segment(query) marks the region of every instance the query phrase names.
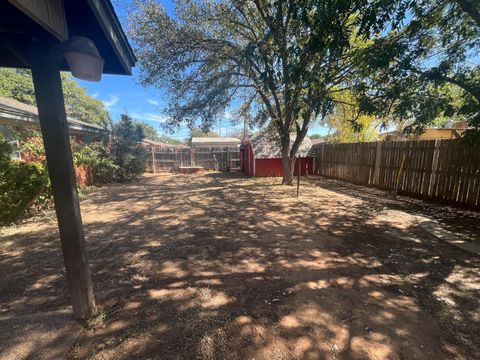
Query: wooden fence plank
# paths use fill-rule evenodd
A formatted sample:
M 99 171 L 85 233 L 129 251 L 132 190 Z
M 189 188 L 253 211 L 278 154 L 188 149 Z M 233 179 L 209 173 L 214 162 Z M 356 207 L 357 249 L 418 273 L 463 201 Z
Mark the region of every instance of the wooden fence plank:
M 470 147 L 460 140 L 405 141 L 343 144 L 316 144 L 315 174 L 339 179 L 362 185 L 373 186 L 383 189 L 396 189 L 401 192 L 435 200 L 475 207 L 480 207 L 480 152 Z

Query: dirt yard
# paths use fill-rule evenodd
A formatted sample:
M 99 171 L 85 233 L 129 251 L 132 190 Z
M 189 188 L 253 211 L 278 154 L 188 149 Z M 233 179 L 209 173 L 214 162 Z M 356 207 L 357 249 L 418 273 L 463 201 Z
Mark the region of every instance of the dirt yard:
M 68 359 L 407 359 L 480 359 L 480 259 L 434 237 L 419 225 L 419 217 L 435 218 L 447 230 L 480 245 L 480 214 L 430 204 L 336 181 L 317 178 L 303 179 L 299 200 L 294 195 L 294 188 L 279 187 L 279 179 L 249 179 L 229 174 L 208 173 L 201 175 L 165 175 L 147 176 L 135 183 L 103 187 L 88 194 L 81 204 L 99 316 L 89 323 L 68 353 Z M 55 219 L 51 215 L 1 230 L 0 253 L 0 316 L 20 317 L 32 313 L 63 311 L 70 305 Z M 42 349 L 32 348 L 29 354 L 33 356 Z M 0 357 L 9 350 L 4 344 Z

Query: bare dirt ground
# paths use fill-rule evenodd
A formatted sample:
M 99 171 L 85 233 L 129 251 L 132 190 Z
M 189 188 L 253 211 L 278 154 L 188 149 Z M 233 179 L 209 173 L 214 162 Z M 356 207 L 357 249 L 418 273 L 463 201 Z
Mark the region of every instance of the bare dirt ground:
M 449 359 L 480 359 L 480 259 L 430 235 L 418 223 L 417 216 L 434 218 L 449 230 L 473 242 L 479 242 L 480 214 L 434 205 L 336 181 L 313 177 L 303 180 L 300 199 L 294 197 L 294 188 L 279 187 L 279 179 L 251 179 L 229 174 L 208 173 L 200 175 L 165 175 L 147 176 L 134 183 L 104 187 L 89 194 L 81 204 L 96 296 L 100 311 L 99 316 L 89 324 L 68 354 L 69 359 Z M 59 240 L 54 218 L 35 219 L 0 231 L 0 317 L 64 310 L 69 304 Z M 26 355 L 33 358 L 40 350 L 37 343 Z M 0 348 L 0 359 L 8 350 L 8 343 Z

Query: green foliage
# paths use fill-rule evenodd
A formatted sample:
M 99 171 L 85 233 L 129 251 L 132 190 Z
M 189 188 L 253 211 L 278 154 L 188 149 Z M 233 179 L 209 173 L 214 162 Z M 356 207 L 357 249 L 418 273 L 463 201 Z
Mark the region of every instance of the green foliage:
M 0 68 L 0 96 L 15 99 L 21 102 L 31 105 L 35 105 L 36 103 L 32 79 L 29 70 L 24 69 L 20 69 Z
M 95 183 L 107 183 L 115 181 L 117 177 L 117 173 L 120 167 L 114 163 L 112 156 L 109 150 L 109 144 L 102 142 L 96 142 L 89 144 L 80 144 L 72 139 L 72 148 L 74 163 L 76 166 L 83 165 L 93 168 L 94 178 Z
M 158 136 L 158 141 L 161 142 L 169 144 L 174 144 L 172 145 L 178 144 L 182 144 L 182 141 L 179 140 L 165 134 L 162 134 Z
M 191 129 L 190 128 L 189 136 L 190 138 L 195 137 L 219 137 L 219 136 L 216 132 L 210 131 L 208 131 L 204 132 L 201 128 L 195 127 Z
M 136 126 L 140 126 L 143 130 L 144 136 L 147 140 L 148 139 L 156 141 L 160 141 L 160 137 L 157 131 L 154 127 L 147 123 L 142 121 L 135 120 L 135 124 Z
M 327 126 L 331 132 L 327 137 L 328 142 L 342 143 L 363 142 L 367 142 L 376 140 L 378 133 L 377 128 L 382 122 L 373 116 L 362 114 L 359 110 L 358 104 L 351 91 L 347 90 L 335 93 L 337 105 L 333 113 L 329 114 L 322 122 L 322 125 Z
M 102 144 L 100 143 L 83 144 L 76 141 L 75 139 L 71 138 L 70 141 L 71 142 L 72 154 L 75 166 L 83 165 L 93 167 L 97 165 L 98 161 L 101 156 L 101 150 Z
M 0 225 L 4 225 L 14 221 L 23 215 L 31 204 L 35 201 L 44 201 L 49 198 L 50 189 L 49 180 L 44 164 L 40 163 L 26 163 L 10 161 L 9 156 L 11 148 L 5 140 L 0 139 L 0 205 Z
M 86 91 L 86 89 L 82 87 L 66 73 L 62 73 L 62 81 L 65 105 L 67 116 L 89 123 L 96 124 L 105 127 L 109 127 L 111 123 L 110 115 L 102 102 L 89 96 Z M 30 105 L 36 105 L 32 78 L 29 70 L 21 69 L 6 69 L 4 68 L 0 70 L 0 96 L 11 98 Z
M 100 156 L 98 159 L 94 168 L 94 178 L 96 182 L 105 183 L 109 183 L 113 182 L 117 180 L 117 174 L 119 170 L 119 166 L 115 164 L 111 157 L 104 156 Z
M 13 149 L 12 148 L 11 144 L 9 144 L 7 140 L 1 136 L 0 137 L 0 167 L 3 169 L 7 167 L 10 162 L 10 155 Z
M 341 86 L 349 87 L 355 74 L 353 65 L 356 60 L 359 40 L 379 28 L 383 19 L 378 20 L 370 1 L 347 0 L 339 1 L 300 0 L 295 2 L 283 0 L 273 1 L 241 1 L 225 0 L 217 1 L 181 0 L 175 1 L 175 15 L 170 15 L 156 0 L 137 1 L 130 18 L 130 33 L 133 38 L 140 67 L 141 80 L 144 86 L 168 87 L 170 98 L 165 125 L 168 130 L 186 124 L 191 128 L 200 122 L 201 130 L 208 131 L 222 116 L 231 103 L 242 103 L 242 117 L 252 119 L 257 127 L 271 125 L 280 139 L 285 161 L 291 161 L 307 133 L 310 122 L 334 112 L 336 102 L 333 93 Z M 294 167 L 284 177 L 284 183 L 291 183 Z M 384 1 L 378 0 L 378 10 L 390 8 Z M 292 130 L 296 132 L 296 138 L 290 147 L 290 135 Z
M 103 102 L 88 95 L 85 88 L 82 87 L 68 75 L 62 72 L 62 81 L 66 112 L 68 116 L 85 122 L 99 125 L 105 128 L 109 128 L 112 123 L 110 115 Z
M 28 159 L 34 159 L 36 160 L 45 158 L 45 151 L 42 138 L 40 133 L 36 137 L 34 133 L 32 137 L 25 138 L 21 140 L 20 146 L 20 150 L 22 154 L 27 154 Z
M 145 137 L 144 135 L 143 128 L 137 124 L 127 115 L 122 115 L 120 121 L 114 125 L 113 133 L 114 135 L 112 146 L 111 155 L 114 163 L 117 167 L 115 177 L 116 181 L 124 181 L 132 179 L 140 175 L 145 171 L 147 155 L 145 149 L 141 144 L 141 140 Z
M 480 2 L 470 0 L 424 0 L 418 1 L 402 0 L 397 2 L 398 7 L 386 7 L 380 10 L 379 15 L 388 19 L 382 32 L 378 33 L 359 55 L 357 69 L 361 78 L 356 89 L 364 112 L 380 115 L 387 119 L 392 119 L 408 131 L 420 132 L 428 126 L 442 124 L 447 120 L 452 121 L 467 120 L 473 129 L 466 133 L 471 142 L 480 145 Z

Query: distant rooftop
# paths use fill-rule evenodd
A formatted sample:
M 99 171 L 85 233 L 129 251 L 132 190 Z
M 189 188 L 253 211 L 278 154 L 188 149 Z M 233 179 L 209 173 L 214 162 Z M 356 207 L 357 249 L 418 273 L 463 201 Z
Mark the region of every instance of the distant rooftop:
M 0 125 L 24 126 L 38 128 L 40 125 L 38 117 L 38 111 L 36 107 L 31 105 L 26 104 L 13 99 L 0 97 Z M 67 120 L 69 131 L 71 133 L 83 134 L 88 133 L 101 133 L 107 131 L 99 125 L 89 123 L 68 117 Z
M 312 146 L 315 145 L 326 143 L 326 140 L 324 138 L 320 138 L 318 139 L 311 139 Z
M 226 146 L 231 145 L 235 146 L 240 144 L 240 140 L 236 138 L 226 137 L 192 137 L 191 142 L 194 147 L 194 145 L 213 146 Z
M 141 141 L 146 145 L 149 146 L 165 148 L 176 148 L 180 149 L 182 148 L 186 148 L 189 146 L 182 144 L 170 144 L 156 141 L 145 138 Z

